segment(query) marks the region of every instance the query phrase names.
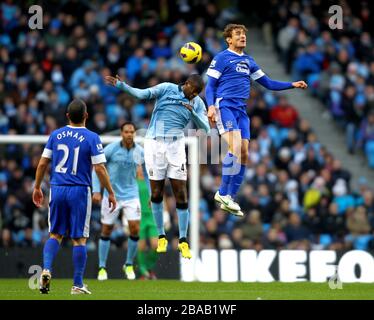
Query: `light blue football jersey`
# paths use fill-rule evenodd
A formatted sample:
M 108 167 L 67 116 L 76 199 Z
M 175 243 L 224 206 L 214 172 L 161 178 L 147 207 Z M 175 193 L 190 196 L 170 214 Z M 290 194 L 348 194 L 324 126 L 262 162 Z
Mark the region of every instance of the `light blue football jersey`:
M 156 99 L 151 118 L 145 138 L 170 137 L 183 137 L 185 128 L 191 119 L 199 128 L 203 129 L 209 134 L 210 128 L 205 105 L 202 99 L 198 96 L 189 101 L 183 93 L 182 86 L 167 82 L 162 83 L 150 88 L 144 89 L 140 89 L 134 88 L 123 82 L 118 81 L 116 87 L 139 99 Z M 181 104 L 186 103 L 193 107 L 192 112 Z
M 115 195 L 118 200 L 128 200 L 140 197 L 139 194 L 138 184 L 136 178 L 137 165 L 142 165 L 143 173 L 145 177 L 146 181 L 148 181 L 147 173 L 145 169 L 144 158 L 144 151 L 142 147 L 135 143 L 131 149 L 128 149 L 122 145 L 122 141 L 117 141 L 107 145 L 104 149 L 105 156 L 107 160 L 107 168 Z M 100 192 L 101 190 L 100 183 L 95 171 L 93 171 L 93 192 Z M 104 196 L 108 196 L 107 190 L 104 191 Z
M 164 137 L 169 137 L 173 136 L 180 137 L 184 136 L 184 131 L 183 131 L 191 119 L 191 112 L 182 105 L 180 104 L 183 102 L 192 105 L 195 112 L 200 119 L 206 119 L 207 126 L 209 126 L 206 114 L 206 108 L 202 99 L 198 96 L 190 101 L 184 96 L 181 86 L 171 83 L 165 82 L 150 88 L 152 98 L 156 98 L 155 106 L 152 115 L 146 135 L 147 138 Z

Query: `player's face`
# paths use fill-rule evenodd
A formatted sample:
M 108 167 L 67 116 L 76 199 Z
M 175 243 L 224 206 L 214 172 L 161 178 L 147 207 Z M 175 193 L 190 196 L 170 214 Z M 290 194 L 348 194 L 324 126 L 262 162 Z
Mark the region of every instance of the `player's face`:
M 191 100 L 196 97 L 199 93 L 198 89 L 196 89 L 194 85 L 187 81 L 186 82 L 183 90 L 184 94 L 188 100 Z
M 122 130 L 121 134 L 123 139 L 126 144 L 132 144 L 134 140 L 135 130 L 133 126 L 131 125 L 125 125 Z
M 246 46 L 246 34 L 244 30 L 239 28 L 237 29 L 235 29 L 232 31 L 231 38 L 228 38 L 228 42 L 230 47 L 236 48 L 240 48 L 244 49 Z

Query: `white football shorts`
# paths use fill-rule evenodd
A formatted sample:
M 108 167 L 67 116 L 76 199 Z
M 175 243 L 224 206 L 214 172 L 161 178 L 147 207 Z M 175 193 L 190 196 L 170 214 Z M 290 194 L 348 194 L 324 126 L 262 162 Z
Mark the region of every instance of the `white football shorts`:
M 185 151 L 185 137 L 173 141 L 172 139 L 145 139 L 144 144 L 144 158 L 147 172 L 150 180 L 163 180 L 167 177 L 172 179 L 181 180 L 187 180 L 186 152 Z
M 128 200 L 117 200 L 117 205 L 116 209 L 112 212 L 110 212 L 108 198 L 104 196 L 101 205 L 101 224 L 114 225 L 116 220 L 123 209 L 122 222 L 125 226 L 125 218 L 127 221 L 140 220 L 141 218 L 141 211 L 140 202 L 139 198 L 136 198 Z

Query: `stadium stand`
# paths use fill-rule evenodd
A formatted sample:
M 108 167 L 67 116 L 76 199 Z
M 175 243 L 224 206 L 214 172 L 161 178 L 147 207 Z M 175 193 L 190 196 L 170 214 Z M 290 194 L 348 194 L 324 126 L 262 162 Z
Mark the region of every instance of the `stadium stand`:
M 9 1 L 1 4 L 0 55 L 0 133 L 5 134 L 47 134 L 64 124 L 65 107 L 72 97 L 80 97 L 87 102 L 90 114 L 88 128 L 100 134 L 112 132 L 125 120 L 133 120 L 139 128 L 145 128 L 150 119 L 153 103 L 138 101 L 104 84 L 103 76 L 117 73 L 135 87 L 148 87 L 163 81 L 179 83 L 191 72 L 204 73 L 214 55 L 225 47 L 220 31 L 225 24 L 238 18 L 238 10 L 234 7 L 220 7 L 210 2 L 193 5 L 186 1 L 130 2 L 111 1 L 87 3 L 70 0 L 61 5 L 56 2 L 45 9 L 44 30 L 29 31 L 24 8 Z M 202 248 L 291 249 L 373 249 L 374 207 L 374 194 L 363 177 L 359 189 L 351 189 L 351 175 L 317 138 L 307 120 L 301 118 L 284 96 L 266 91 L 254 86 L 246 109 L 251 118 L 251 135 L 250 160 L 245 180 L 239 194 L 239 202 L 246 215 L 244 219 L 225 214 L 212 200 L 220 182 L 220 169 L 218 165 L 201 165 L 200 238 Z M 372 158 L 374 117 L 369 110 L 373 109 L 374 63 L 364 60 L 373 51 L 369 22 L 358 16 L 349 17 L 353 28 L 360 37 L 355 41 L 351 38 L 333 39 L 323 27 L 317 9 L 294 4 L 286 8 L 277 1 L 272 1 L 272 36 L 281 61 L 289 73 L 298 77 L 306 77 L 312 88 L 312 92 L 325 102 L 330 114 L 347 127 L 347 146 L 352 152 L 361 147 L 368 151 L 369 164 Z M 42 150 L 42 145 L 0 145 L 0 178 L 1 246 L 40 246 L 47 238 L 47 208 L 36 209 L 31 202 L 32 185 L 36 166 Z M 176 52 L 183 43 L 192 39 L 202 45 L 204 54 L 201 62 L 196 65 L 186 65 L 180 60 Z M 171 215 L 166 229 L 174 249 L 178 243 L 175 205 L 169 188 L 166 197 L 167 211 Z M 100 228 L 99 209 L 94 207 L 91 226 L 92 234 L 88 249 L 95 249 Z M 126 246 L 126 236 L 119 224 L 112 235 L 113 246 Z M 348 124 L 345 112 L 354 112 L 361 110 Z M 348 63 L 356 54 L 359 60 Z M 305 65 L 311 66 L 307 71 L 299 67 Z M 331 46 L 325 45 L 323 41 L 331 41 Z M 73 12 L 80 12 L 79 16 L 73 17 Z M 345 86 L 351 86 L 343 95 Z M 300 15 L 300 21 L 292 15 Z

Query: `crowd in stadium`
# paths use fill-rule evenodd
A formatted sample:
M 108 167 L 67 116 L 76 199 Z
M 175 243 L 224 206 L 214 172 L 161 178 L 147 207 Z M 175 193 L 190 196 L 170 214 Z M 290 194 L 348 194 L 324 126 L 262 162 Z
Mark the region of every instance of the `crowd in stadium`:
M 338 3 L 343 8 L 341 29 L 336 27 L 332 28 L 329 24 L 338 22 L 327 13 L 331 2 L 314 6 L 313 3 L 296 1 L 288 8 L 280 1 L 274 1 L 271 12 L 267 17 L 267 38 L 272 42 L 285 69 L 295 79 L 305 78 L 309 84 L 311 93 L 320 99 L 326 107 L 326 115 L 335 120 L 337 124 L 345 134 L 347 149 L 352 155 L 361 150 L 365 155 L 369 166 L 374 169 L 374 44 L 373 39 L 374 21 L 369 3 L 365 1 L 359 1 L 355 4 L 342 1 Z
M 100 134 L 114 131 L 126 120 L 132 120 L 138 128 L 146 128 L 153 108 L 152 102 L 138 101 L 112 87 L 104 85 L 103 76 L 117 74 L 133 86 L 141 88 L 152 86 L 164 81 L 181 83 L 189 73 L 204 73 L 214 55 L 226 47 L 221 35 L 222 27 L 236 17 L 236 8 L 219 8 L 215 3 L 206 1 L 194 6 L 187 1 L 127 2 L 112 0 L 100 4 L 70 0 L 63 5 L 54 5 L 44 8 L 43 30 L 29 30 L 26 16 L 20 8 L 9 0 L 1 4 L 0 55 L 0 134 L 47 134 L 65 123 L 65 107 L 74 96 L 86 101 L 89 108 L 88 128 Z M 359 180 L 359 190 L 351 190 L 351 173 L 321 144 L 307 121 L 300 118 L 296 109 L 283 95 L 270 92 L 254 85 L 251 90 L 247 111 L 251 119 L 251 135 L 250 158 L 245 179 L 239 194 L 238 201 L 246 216 L 242 219 L 225 213 L 212 201 L 220 182 L 220 165 L 201 165 L 200 238 L 202 248 L 291 249 L 305 249 L 320 248 L 343 249 L 353 248 L 366 250 L 374 248 L 373 236 L 374 224 L 374 195 L 364 177 Z M 332 37 L 332 33 L 323 29 L 323 22 L 314 11 L 300 5 L 286 7 L 274 5 L 273 24 L 274 43 L 287 70 L 299 79 L 305 78 L 314 92 L 323 100 L 333 116 L 347 127 L 348 147 L 351 152 L 361 146 L 368 151 L 369 163 L 372 155 L 370 142 L 374 143 L 373 105 L 374 97 L 374 62 L 367 59 L 373 51 L 371 36 L 367 31 L 370 25 L 363 17 L 347 17 L 356 33 L 336 39 Z M 27 144 L 19 145 L 0 145 L 1 156 L 0 163 L 0 246 L 40 246 L 48 235 L 48 208 L 36 209 L 31 200 L 32 188 L 36 167 L 44 146 Z M 187 40 L 201 44 L 204 53 L 201 63 L 194 65 L 185 64 L 178 56 L 178 50 Z M 170 216 L 166 228 L 171 245 L 176 248 L 178 241 L 175 204 L 170 189 L 166 196 L 166 210 Z M 100 209 L 94 206 L 91 225 L 91 236 L 88 246 L 94 250 L 100 229 Z M 126 236 L 119 224 L 112 235 L 113 245 L 126 246 Z M 306 65 L 313 69 L 299 68 Z M 351 119 L 350 113 L 357 115 Z

